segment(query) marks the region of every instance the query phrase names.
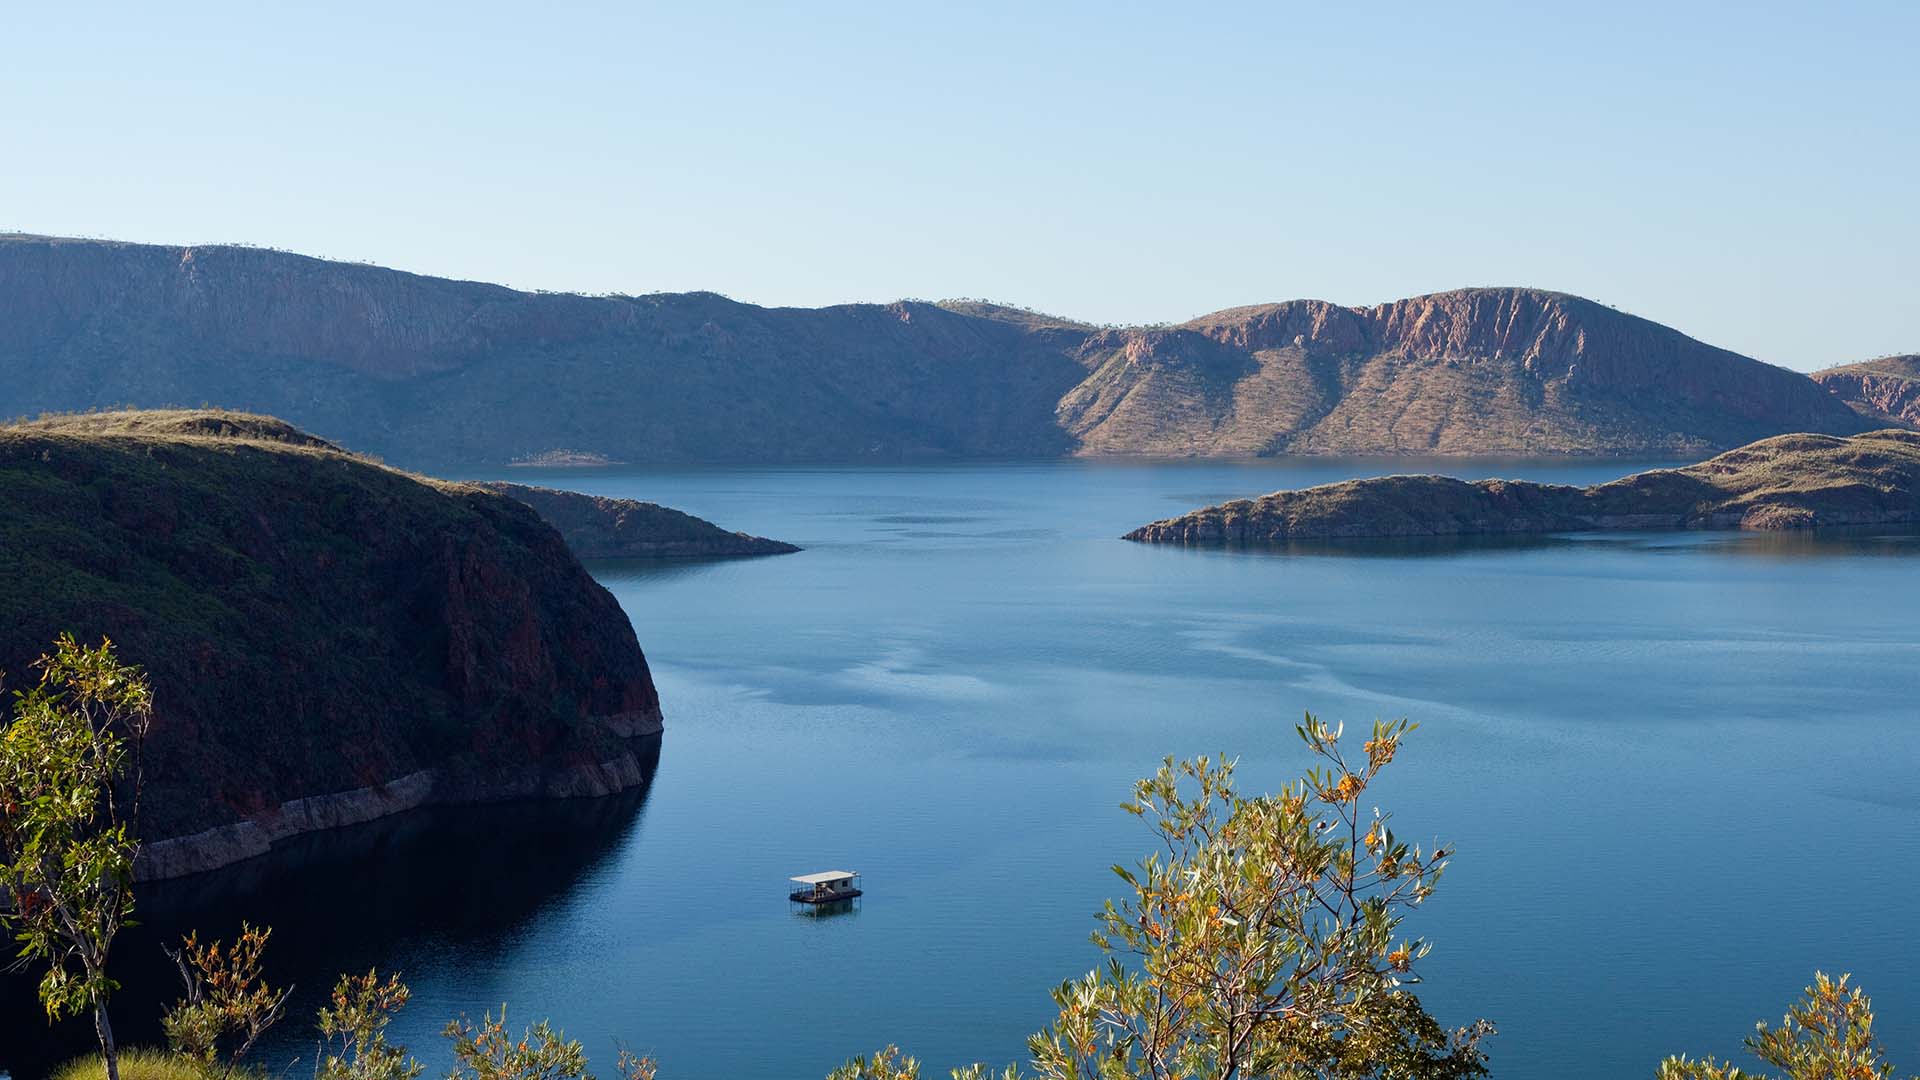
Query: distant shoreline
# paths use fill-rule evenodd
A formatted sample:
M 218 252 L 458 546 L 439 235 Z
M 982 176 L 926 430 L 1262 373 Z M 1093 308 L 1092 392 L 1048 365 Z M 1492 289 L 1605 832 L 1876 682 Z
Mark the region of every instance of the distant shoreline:
M 581 468 L 627 464 L 596 452 L 564 450 L 556 450 L 511 459 L 506 466 L 513 468 Z
M 628 749 L 612 759 L 559 769 L 535 768 L 494 783 L 450 781 L 442 769 L 426 768 L 381 784 L 291 800 L 247 819 L 186 835 L 142 843 L 136 863 L 136 881 L 175 879 L 215 871 L 268 854 L 278 844 L 293 837 L 345 828 L 433 806 L 470 805 L 531 799 L 596 798 L 617 794 L 648 782 L 652 770 L 646 760 L 656 754 L 665 727 L 657 714 L 632 719 L 626 724 Z

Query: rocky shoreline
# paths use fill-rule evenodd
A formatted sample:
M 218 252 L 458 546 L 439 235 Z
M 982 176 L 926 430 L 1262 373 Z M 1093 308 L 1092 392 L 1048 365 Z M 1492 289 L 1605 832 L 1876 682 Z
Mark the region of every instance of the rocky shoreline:
M 1808 434 L 1768 438 L 1687 468 L 1652 470 L 1588 488 L 1493 479 L 1470 482 L 1442 476 L 1389 476 L 1276 492 L 1256 499 L 1231 501 L 1143 526 L 1124 535 L 1131 541 L 1199 546 L 1233 546 L 1348 539 L 1519 535 L 1594 530 L 1734 529 L 1761 530 L 1920 523 L 1920 432 L 1886 430 L 1845 438 Z
M 381 784 L 290 800 L 243 821 L 141 844 L 134 875 L 138 881 L 166 880 L 221 869 L 268 853 L 276 844 L 295 836 L 353 826 L 428 806 L 501 802 L 533 798 L 594 798 L 615 794 L 645 784 L 649 774 L 642 760 L 659 742 L 665 725 L 658 714 L 603 718 L 602 723 L 629 745 L 614 758 L 559 767 L 535 767 L 514 775 L 480 782 L 470 777 L 453 777 L 440 768 L 422 769 Z

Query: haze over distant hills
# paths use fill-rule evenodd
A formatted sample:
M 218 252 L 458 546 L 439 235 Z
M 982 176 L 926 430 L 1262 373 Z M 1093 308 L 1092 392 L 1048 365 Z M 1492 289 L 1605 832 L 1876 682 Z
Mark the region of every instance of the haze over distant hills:
M 1121 454 L 1697 454 L 1792 430 L 1850 434 L 1876 425 L 1811 378 L 1693 340 L 1667 327 L 1571 295 L 1521 288 L 1465 289 L 1360 309 L 1307 300 L 1221 311 L 1174 327 L 1105 329 L 992 304 L 908 302 L 809 309 L 760 308 L 710 293 L 609 297 L 532 293 L 248 247 L 170 247 L 12 235 L 0 239 L 0 413 L 18 415 L 116 405 L 213 405 L 275 413 L 344 445 L 413 465 L 496 465 L 561 449 L 626 462 L 798 462 Z

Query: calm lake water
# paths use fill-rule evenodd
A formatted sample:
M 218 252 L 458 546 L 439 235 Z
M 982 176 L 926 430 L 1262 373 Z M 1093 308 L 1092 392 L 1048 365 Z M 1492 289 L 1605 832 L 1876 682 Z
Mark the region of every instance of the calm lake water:
M 1149 849 L 1144 828 L 1115 807 L 1163 755 L 1238 754 L 1247 786 L 1276 787 L 1308 762 L 1291 729 L 1305 709 L 1361 728 L 1376 717 L 1409 716 L 1423 724 L 1377 793 L 1405 836 L 1443 838 L 1460 851 L 1436 898 L 1410 925 L 1437 942 L 1421 996 L 1445 1023 L 1493 1018 L 1495 1075 L 1573 1080 L 1647 1076 L 1665 1052 L 1733 1054 L 1757 1017 L 1776 1018 L 1816 969 L 1854 972 L 1880 1006 L 1879 1034 L 1901 1065 L 1920 1064 L 1920 999 L 1910 905 L 1920 873 L 1920 538 L 1896 531 L 1831 537 L 1641 534 L 1466 545 L 1365 544 L 1281 553 L 1183 551 L 1118 542 L 1126 528 L 1221 499 L 1411 467 L 1401 462 L 1325 461 L 1247 464 L 1035 464 L 968 467 L 515 473 L 512 479 L 657 501 L 808 549 L 762 560 L 595 567 L 633 618 L 659 684 L 669 724 L 651 789 L 615 800 L 430 813 L 297 844 L 242 871 L 150 890 L 146 926 L 129 938 L 122 1026 L 147 1039 L 163 992 L 152 938 L 194 923 L 223 934 L 244 914 L 277 927 L 270 964 L 300 992 L 269 1060 L 311 1053 L 309 1018 L 333 973 L 377 962 L 403 971 L 416 996 L 393 1033 L 437 1069 L 444 1020 L 509 1002 L 515 1021 L 550 1016 L 610 1071 L 615 1039 L 658 1056 L 672 1080 L 818 1077 L 847 1056 L 896 1041 L 934 1066 L 1022 1059 L 1024 1035 L 1052 1018 L 1047 988 L 1093 965 L 1092 915 L 1118 883 L 1106 868 Z M 787 875 L 827 866 L 861 870 L 869 894 L 854 913 L 824 918 L 794 914 L 784 896 Z M 1642 465 L 1454 461 L 1412 467 L 1586 484 Z M 16 984 L 0 1037 L 0 1060 L 27 1077 L 53 1050 Z

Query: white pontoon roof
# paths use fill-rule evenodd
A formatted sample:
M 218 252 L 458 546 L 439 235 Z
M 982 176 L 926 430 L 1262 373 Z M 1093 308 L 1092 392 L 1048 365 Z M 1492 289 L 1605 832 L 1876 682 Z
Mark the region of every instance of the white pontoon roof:
M 857 876 L 856 872 L 840 870 L 831 870 L 791 877 L 790 881 L 801 884 L 814 885 L 849 879 Z

